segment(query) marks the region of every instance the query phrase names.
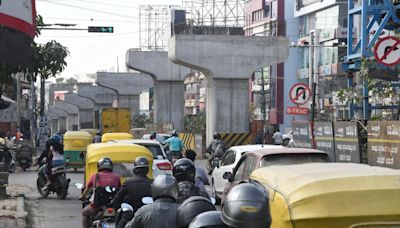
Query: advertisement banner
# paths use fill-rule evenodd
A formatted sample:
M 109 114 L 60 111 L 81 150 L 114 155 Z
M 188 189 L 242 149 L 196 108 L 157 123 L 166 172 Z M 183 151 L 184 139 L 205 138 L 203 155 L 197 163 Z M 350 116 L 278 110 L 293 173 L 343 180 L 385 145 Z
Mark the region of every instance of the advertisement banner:
M 32 37 L 36 36 L 35 35 L 36 19 L 35 0 L 0 0 L 0 25 L 2 25 L 22 32 Z

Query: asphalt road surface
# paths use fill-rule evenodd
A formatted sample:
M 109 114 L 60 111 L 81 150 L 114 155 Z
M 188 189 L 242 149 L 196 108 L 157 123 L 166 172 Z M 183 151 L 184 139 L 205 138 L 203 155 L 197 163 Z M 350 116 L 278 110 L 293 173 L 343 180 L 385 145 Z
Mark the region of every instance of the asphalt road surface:
M 67 198 L 64 200 L 58 200 L 55 194 L 50 195 L 47 199 L 42 199 L 39 194 L 36 187 L 37 171 L 36 173 L 35 167 L 29 171 L 24 172 L 18 168 L 14 174 L 10 174 L 9 179 L 9 187 L 8 192 L 15 194 L 24 194 L 26 198 L 26 205 L 29 215 L 28 223 L 30 228 L 70 228 L 72 227 L 77 228 L 81 227 L 81 202 L 77 199 L 81 196 L 81 191 L 75 187 L 75 183 L 83 183 L 84 174 L 82 169 L 77 172 L 68 172 L 66 177 L 71 179 Z M 205 161 L 200 160 L 195 163 L 205 169 Z M 210 192 L 210 187 L 208 186 L 205 188 Z

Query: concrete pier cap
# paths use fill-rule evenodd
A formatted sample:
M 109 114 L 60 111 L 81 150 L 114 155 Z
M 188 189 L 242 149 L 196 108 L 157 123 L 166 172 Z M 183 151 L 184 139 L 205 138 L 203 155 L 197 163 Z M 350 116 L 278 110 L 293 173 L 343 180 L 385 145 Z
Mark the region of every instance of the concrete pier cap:
M 154 117 L 153 119 L 155 123 L 172 123 L 175 129 L 182 132 L 184 128 L 184 84 L 183 82 L 186 76 L 190 73 L 190 69 L 173 63 L 169 60 L 167 52 L 147 51 L 138 51 L 135 49 L 129 49 L 126 54 L 126 64 L 128 68 L 150 75 L 154 81 Z
M 198 35 L 175 35 L 169 41 L 169 48 L 168 57 L 174 63 L 200 71 L 206 76 L 207 83 L 206 94 L 206 126 L 207 144 L 211 141 L 213 132 L 232 133 L 232 132 L 241 133 L 249 131 L 249 105 L 248 78 L 257 70 L 263 67 L 277 64 L 285 61 L 289 54 L 289 39 L 285 37 L 262 37 Z
M 114 90 L 117 94 L 117 106 L 121 108 L 131 108 L 131 114 L 133 120 L 134 116 L 140 113 L 140 97 L 139 97 L 143 90 L 148 89 L 154 86 L 153 80 L 149 75 L 142 73 L 119 73 L 97 72 L 95 82 L 100 86 Z
M 92 83 L 79 83 L 77 86 L 77 92 L 78 96 L 79 96 L 90 99 L 94 102 L 97 107 L 94 109 L 98 108 L 100 110 L 102 106 L 103 107 L 111 107 L 112 104 L 115 99 L 117 99 L 117 94 L 114 90 L 107 88 L 102 87 Z
M 64 101 L 67 103 L 74 105 L 78 107 L 78 111 L 79 128 L 93 128 L 94 124 L 94 103 L 91 99 L 82 97 L 77 95 L 73 93 L 69 93 L 64 95 Z

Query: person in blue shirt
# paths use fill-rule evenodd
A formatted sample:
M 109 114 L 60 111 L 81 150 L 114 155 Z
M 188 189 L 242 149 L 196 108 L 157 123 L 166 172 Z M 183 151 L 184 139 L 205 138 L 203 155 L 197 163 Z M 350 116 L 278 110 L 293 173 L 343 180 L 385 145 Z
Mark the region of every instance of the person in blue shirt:
M 163 144 L 167 144 L 169 145 L 169 149 L 171 156 L 175 156 L 179 158 L 178 159 L 182 157 L 183 144 L 182 140 L 178 137 L 178 133 L 175 129 L 174 131 L 173 129 L 172 136 L 163 142 Z

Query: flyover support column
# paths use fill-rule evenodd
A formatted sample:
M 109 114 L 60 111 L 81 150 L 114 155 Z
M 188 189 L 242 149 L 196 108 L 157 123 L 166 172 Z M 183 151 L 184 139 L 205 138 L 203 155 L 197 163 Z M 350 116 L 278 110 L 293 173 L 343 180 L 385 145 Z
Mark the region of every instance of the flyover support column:
M 174 129 L 181 131 L 184 129 L 183 123 L 184 115 L 184 85 L 182 81 L 156 81 L 154 91 L 154 123 L 168 123 L 172 122 L 174 125 Z
M 219 79 L 207 78 L 206 97 L 206 121 L 207 129 L 206 131 L 207 135 L 211 135 L 215 132 L 249 132 L 249 104 L 248 79 Z
M 139 114 L 140 114 L 140 95 L 122 95 L 118 96 L 118 107 L 121 108 L 130 107 L 131 114 L 132 118 Z

